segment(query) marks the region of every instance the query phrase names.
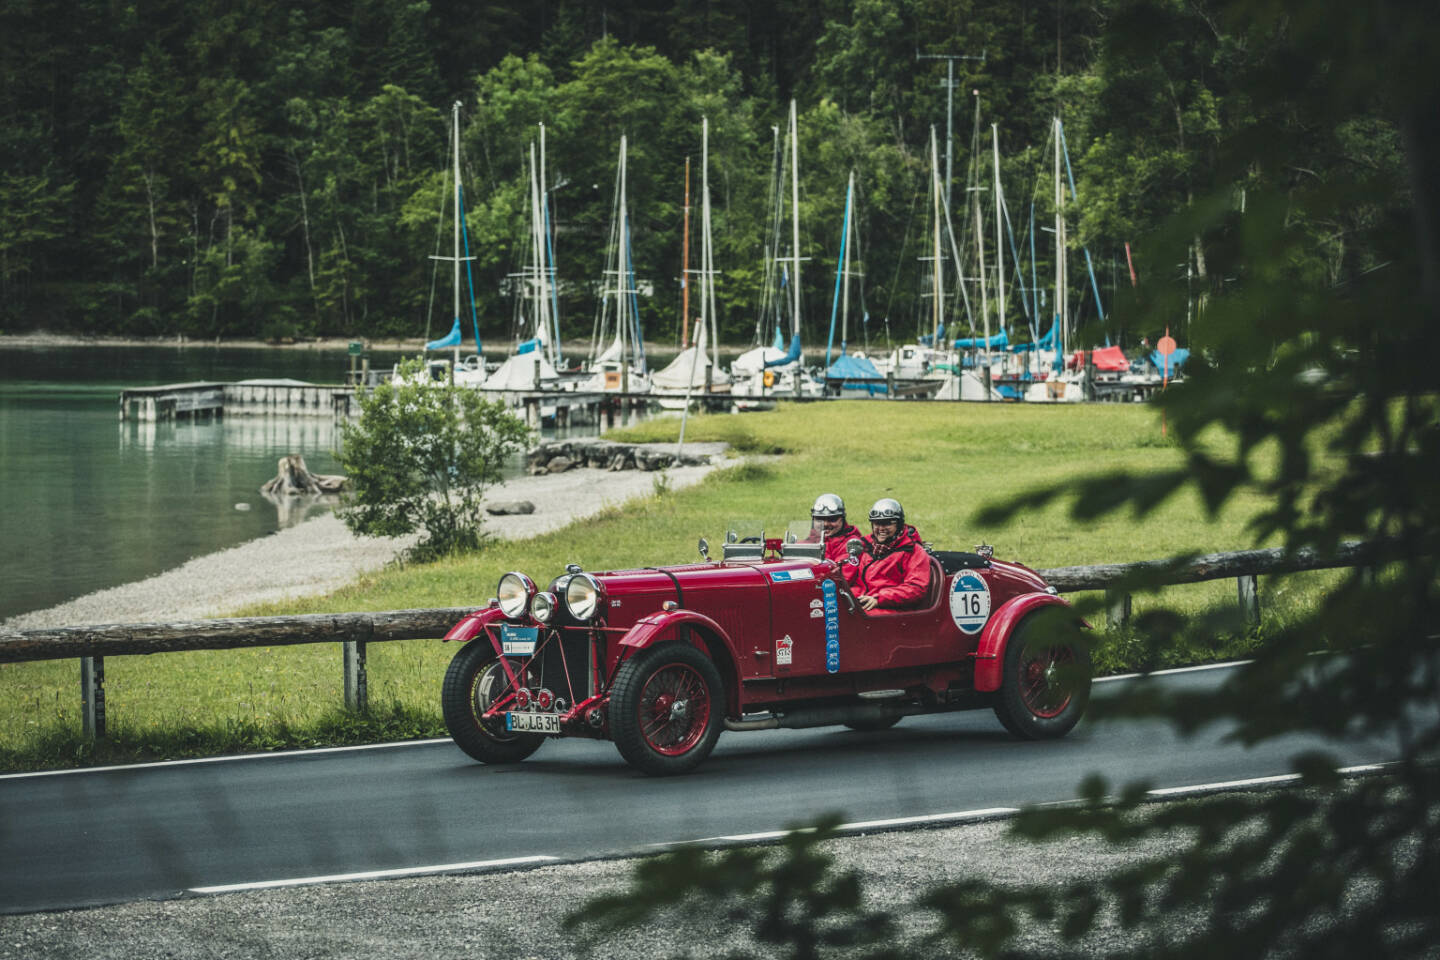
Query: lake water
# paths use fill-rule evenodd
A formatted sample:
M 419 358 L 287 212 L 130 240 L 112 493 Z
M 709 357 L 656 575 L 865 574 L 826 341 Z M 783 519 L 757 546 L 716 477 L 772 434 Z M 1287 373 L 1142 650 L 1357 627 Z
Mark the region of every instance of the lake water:
M 0 620 L 167 570 L 192 558 L 274 532 L 301 516 L 285 516 L 259 492 L 260 486 L 275 475 L 278 458 L 299 452 L 313 473 L 336 473 L 337 426 L 328 418 L 231 417 L 195 422 L 119 422 L 117 397 L 123 387 L 206 380 L 224 381 L 284 377 L 320 383 L 342 382 L 349 358 L 340 351 L 185 347 L 79 347 L 0 347 Z M 397 357 L 371 354 L 374 367 L 387 370 Z

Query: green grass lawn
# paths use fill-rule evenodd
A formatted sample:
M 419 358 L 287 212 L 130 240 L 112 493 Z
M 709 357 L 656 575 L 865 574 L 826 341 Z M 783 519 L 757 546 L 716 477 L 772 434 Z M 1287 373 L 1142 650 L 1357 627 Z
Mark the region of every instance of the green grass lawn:
M 1176 497 L 1141 518 L 1124 511 L 1099 520 L 1075 522 L 1065 501 L 1021 513 L 1003 526 L 980 527 L 978 509 L 1038 486 L 1067 485 L 1079 477 L 1120 469 L 1143 473 L 1176 468 L 1181 454 L 1163 437 L 1156 412 L 1140 405 L 1046 406 L 841 401 L 785 405 L 773 412 L 693 417 L 687 427 L 687 441 L 726 441 L 737 454 L 782 455 L 732 464 L 691 488 L 671 492 L 657 473 L 655 493 L 549 534 L 522 541 L 494 542 L 478 553 L 427 564 L 393 567 L 323 597 L 233 611 L 236 616 L 483 605 L 503 572 L 517 568 L 545 583 L 573 561 L 593 570 L 693 561 L 700 535 L 718 545 L 727 527 L 781 531 L 788 522 L 807 517 L 810 503 L 820 492 L 838 492 L 861 527 L 871 502 L 885 495 L 902 500 L 910 522 L 939 549 L 969 549 L 982 541 L 994 545 L 996 554 L 1037 568 L 1158 558 L 1184 552 L 1214 552 L 1256 546 L 1245 524 L 1263 504 L 1253 493 L 1236 496 L 1213 518 L 1190 492 Z M 370 644 L 368 651 L 371 715 L 361 719 L 341 711 L 341 651 L 331 644 L 106 659 L 109 736 L 101 745 L 79 737 L 78 664 L 74 661 L 0 665 L 0 768 L 11 769 L 443 734 L 438 705 L 439 686 L 453 648 L 436 640 Z M 1206 647 L 1165 650 L 1154 667 L 1242 655 L 1263 637 L 1266 627 L 1311 606 L 1340 572 L 1268 578 L 1263 582 L 1261 630 L 1235 630 Z M 1175 588 L 1134 600 L 1137 615 L 1162 605 L 1188 616 L 1236 606 L 1234 580 Z M 1105 633 L 1095 657 L 1101 671 L 1130 670 L 1141 654 L 1125 636 Z M 662 418 L 611 435 L 619 440 L 674 441 L 679 421 Z M 1098 597 L 1074 596 L 1093 621 Z

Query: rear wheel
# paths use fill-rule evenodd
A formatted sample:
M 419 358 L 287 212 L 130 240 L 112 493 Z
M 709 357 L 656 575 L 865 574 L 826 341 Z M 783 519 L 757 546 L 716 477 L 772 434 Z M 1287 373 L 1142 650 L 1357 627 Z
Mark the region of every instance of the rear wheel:
M 1052 739 L 1064 736 L 1075 726 L 1088 703 L 1091 680 L 1091 666 L 1088 648 L 1067 630 L 1061 636 L 1047 635 L 1055 622 L 1041 620 L 1032 615 L 1023 620 L 1007 645 L 1002 678 L 994 708 L 997 717 L 1011 734 L 1026 740 Z
M 690 771 L 708 756 L 718 738 L 723 720 L 724 683 L 714 663 L 696 647 L 680 642 L 668 642 L 638 653 L 620 665 L 610 696 L 609 717 L 612 737 L 625 760 L 648 775 L 670 775 Z
M 493 764 L 516 763 L 533 754 L 543 744 L 544 736 L 539 734 L 516 734 L 505 731 L 504 717 L 484 718 L 486 712 L 512 692 L 510 677 L 487 638 L 481 637 L 472 641 L 458 651 L 448 668 L 442 690 L 442 706 L 445 723 L 452 738 L 463 751 L 476 760 Z M 514 665 L 513 670 L 523 669 Z

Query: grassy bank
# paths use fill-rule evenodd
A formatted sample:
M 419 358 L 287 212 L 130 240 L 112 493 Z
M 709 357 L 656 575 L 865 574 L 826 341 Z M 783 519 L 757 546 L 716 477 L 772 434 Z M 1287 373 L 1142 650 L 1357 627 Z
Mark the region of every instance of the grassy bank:
M 1082 523 L 1071 520 L 1064 502 L 1025 512 L 1002 526 L 980 528 L 974 519 L 980 507 L 1025 491 L 1112 469 L 1148 472 L 1174 468 L 1180 460 L 1151 410 L 1137 406 L 1030 407 L 1005 405 L 836 402 L 785 406 L 771 413 L 703 416 L 689 420 L 687 441 L 727 441 L 737 453 L 780 456 L 739 463 L 680 493 L 670 493 L 659 474 L 652 495 L 553 533 L 430 564 L 389 569 L 322 598 L 235 611 L 246 616 L 483 604 L 503 571 L 518 568 L 545 582 L 573 561 L 591 570 L 692 561 L 699 535 L 718 543 L 727 527 L 775 530 L 804 517 L 818 492 L 844 496 L 853 519 L 863 520 L 870 503 L 883 495 L 899 498 L 923 537 L 943 549 L 967 549 L 982 541 L 995 545 L 997 555 L 1038 567 L 1148 559 L 1189 551 L 1208 552 L 1253 546 L 1245 525 L 1261 504 L 1252 496 L 1237 496 L 1214 518 L 1190 495 L 1174 498 L 1143 517 L 1124 514 Z M 0 768 L 17 769 L 443 734 L 437 694 L 452 647 L 432 640 L 369 646 L 371 716 L 359 719 L 340 712 L 341 654 L 334 644 L 107 659 L 110 736 L 98 745 L 81 740 L 75 662 L 0 665 Z M 1233 628 L 1202 647 L 1175 647 L 1145 665 L 1158 667 L 1245 655 L 1272 624 L 1306 607 L 1339 574 L 1310 574 L 1265 580 L 1260 631 Z M 1168 589 L 1161 597 L 1136 597 L 1137 615 L 1161 603 L 1190 616 L 1236 605 L 1233 580 Z M 1102 632 L 1095 660 L 1105 673 L 1139 667 L 1148 655 L 1129 636 Z M 658 419 L 625 432 L 627 440 L 674 440 L 679 421 Z M 1098 598 L 1073 598 L 1093 609 Z

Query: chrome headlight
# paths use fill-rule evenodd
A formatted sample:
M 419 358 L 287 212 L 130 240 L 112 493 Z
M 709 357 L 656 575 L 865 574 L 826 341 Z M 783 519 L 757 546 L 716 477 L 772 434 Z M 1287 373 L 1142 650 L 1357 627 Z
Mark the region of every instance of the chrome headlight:
M 552 618 L 559 601 L 555 594 L 544 590 L 534 595 L 530 603 L 530 613 L 535 620 L 541 623 L 548 623 Z
M 565 599 L 567 608 L 572 617 L 580 621 L 587 621 L 596 616 L 600 611 L 604 596 L 604 589 L 597 580 L 588 574 L 581 573 L 572 575 L 565 589 Z
M 500 608 L 505 616 L 513 619 L 524 615 L 536 590 L 534 583 L 521 572 L 508 572 L 500 578 L 497 588 L 497 595 Z

